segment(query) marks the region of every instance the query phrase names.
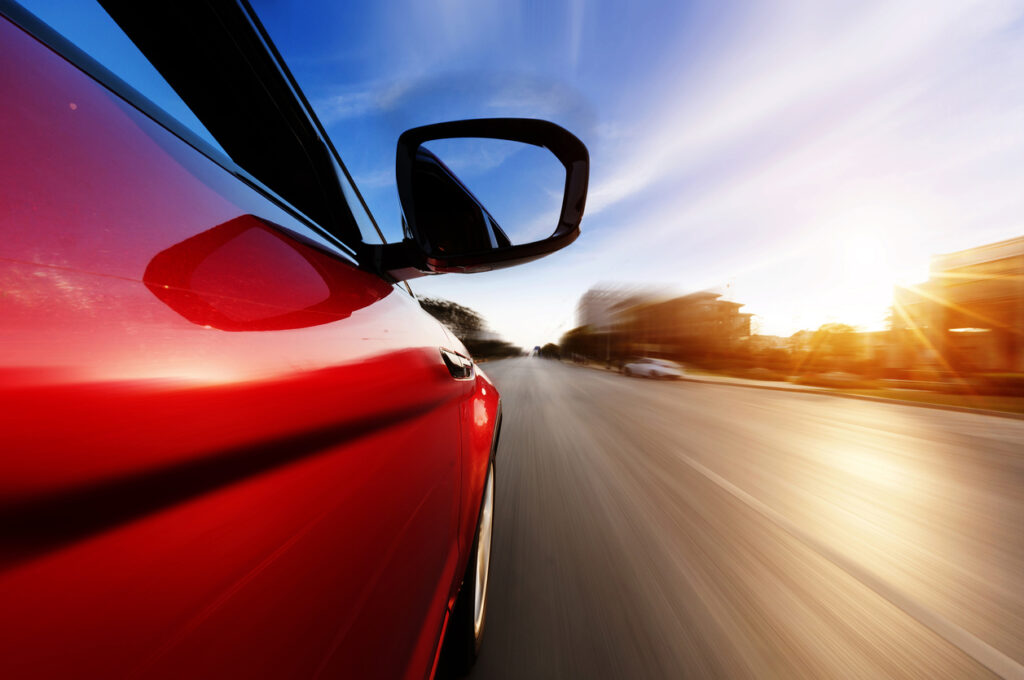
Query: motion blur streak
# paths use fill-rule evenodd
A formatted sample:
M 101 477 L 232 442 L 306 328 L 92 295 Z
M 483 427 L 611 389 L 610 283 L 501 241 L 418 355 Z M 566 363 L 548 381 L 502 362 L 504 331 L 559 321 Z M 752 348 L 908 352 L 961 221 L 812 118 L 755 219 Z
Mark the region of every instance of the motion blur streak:
M 916 677 L 920 678 L 1021 677 L 1024 643 L 1024 538 L 1019 530 L 1024 491 L 1024 421 L 803 394 L 691 383 L 652 382 L 538 358 L 489 363 L 488 371 L 505 397 L 504 424 L 500 450 L 490 635 L 474 677 Z

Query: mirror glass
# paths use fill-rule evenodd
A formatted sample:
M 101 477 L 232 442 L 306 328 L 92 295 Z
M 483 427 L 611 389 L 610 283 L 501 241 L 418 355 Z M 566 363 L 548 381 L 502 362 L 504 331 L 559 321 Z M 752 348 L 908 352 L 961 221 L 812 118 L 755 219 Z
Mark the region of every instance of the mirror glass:
M 558 224 L 564 192 L 565 169 L 555 156 L 546 149 L 528 144 L 503 140 L 476 138 L 456 138 L 430 141 L 419 148 L 413 170 L 413 191 L 418 228 L 429 238 L 431 249 L 439 254 L 458 255 L 489 251 L 495 248 L 533 243 L 551 236 Z

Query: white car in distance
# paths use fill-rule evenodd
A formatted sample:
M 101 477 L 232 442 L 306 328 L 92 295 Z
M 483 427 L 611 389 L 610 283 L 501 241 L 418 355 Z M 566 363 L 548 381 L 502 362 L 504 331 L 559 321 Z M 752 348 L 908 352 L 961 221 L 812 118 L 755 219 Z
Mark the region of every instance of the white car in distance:
M 624 364 L 622 368 L 622 373 L 627 376 L 639 376 L 660 379 L 680 379 L 684 375 L 680 366 L 674 362 L 668 360 L 653 358 L 638 358 Z

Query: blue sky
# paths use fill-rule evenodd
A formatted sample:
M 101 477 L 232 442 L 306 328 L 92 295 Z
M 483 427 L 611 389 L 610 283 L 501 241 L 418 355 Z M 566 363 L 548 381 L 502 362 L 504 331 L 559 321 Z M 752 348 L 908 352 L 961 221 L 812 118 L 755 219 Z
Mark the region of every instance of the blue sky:
M 895 283 L 925 279 L 929 255 L 1024 235 L 1024 8 L 1021 2 L 585 2 L 487 2 L 479 0 L 291 3 L 257 0 L 253 4 L 330 133 L 390 241 L 401 232 L 393 178 L 394 145 L 400 132 L 415 125 L 471 117 L 519 116 L 547 118 L 578 134 L 592 152 L 591 192 L 581 238 L 570 249 L 521 267 L 481 275 L 446 275 L 412 282 L 418 294 L 448 297 L 479 310 L 499 333 L 526 347 L 552 340 L 573 326 L 576 299 L 595 282 L 645 284 L 680 293 L 711 287 L 746 305 L 763 332 L 785 334 L 832 320 L 879 328 Z M 77 3 L 38 2 L 45 19 L 58 23 Z M 487 178 L 513 169 L 500 160 L 487 168 Z M 478 194 L 494 194 L 495 183 L 485 178 Z M 518 205 L 548 209 L 543 201 L 523 200 Z M 109 40 L 96 48 L 119 52 Z

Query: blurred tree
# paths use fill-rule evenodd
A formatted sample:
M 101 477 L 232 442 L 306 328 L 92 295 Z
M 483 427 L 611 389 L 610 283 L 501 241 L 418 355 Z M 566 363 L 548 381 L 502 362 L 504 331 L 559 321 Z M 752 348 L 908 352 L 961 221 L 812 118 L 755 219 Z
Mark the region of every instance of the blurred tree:
M 485 358 L 489 358 L 493 359 L 518 356 L 523 354 L 522 348 L 505 341 L 498 339 L 484 339 L 468 338 L 462 342 L 473 357 L 478 359 Z
M 834 346 L 843 344 L 851 339 L 856 331 L 854 327 L 846 324 L 833 322 L 824 324 L 814 333 L 819 342 L 826 342 L 830 343 Z M 812 344 L 815 339 L 812 338 Z
M 825 323 L 813 335 L 810 340 L 810 349 L 811 355 L 807 363 L 807 367 L 813 370 L 848 370 L 857 353 L 857 342 L 856 329 L 852 326 L 840 323 Z
M 547 358 L 551 358 L 556 359 L 560 358 L 560 350 L 559 346 L 553 343 L 547 343 L 540 349 L 540 356 Z
M 483 317 L 474 310 L 449 300 L 434 298 L 419 298 L 420 306 L 450 329 L 455 336 L 465 343 L 467 339 L 473 338 L 486 328 Z
M 450 329 L 455 336 L 463 343 L 470 354 L 476 359 L 518 356 L 522 353 L 522 349 L 499 338 L 495 334 L 486 332 L 486 324 L 482 316 L 474 310 L 449 300 L 434 298 L 423 298 L 419 300 L 421 307 Z

